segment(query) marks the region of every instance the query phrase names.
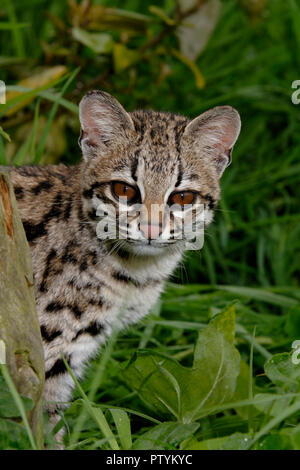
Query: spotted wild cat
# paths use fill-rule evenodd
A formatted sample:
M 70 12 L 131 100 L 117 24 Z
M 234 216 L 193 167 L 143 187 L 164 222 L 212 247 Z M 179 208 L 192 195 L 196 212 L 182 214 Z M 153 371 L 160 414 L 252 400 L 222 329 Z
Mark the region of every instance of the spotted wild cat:
M 240 120 L 238 112 L 230 106 L 217 107 L 207 111 L 191 121 L 185 117 L 169 113 L 149 111 L 126 112 L 116 99 L 103 91 L 92 91 L 85 95 L 80 104 L 81 135 L 79 141 L 83 156 L 82 162 L 72 167 L 62 165 L 9 168 L 20 212 L 32 254 L 37 309 L 44 347 L 46 374 L 44 401 L 65 402 L 70 400 L 73 382 L 65 367 L 61 357 L 62 352 L 77 377 L 82 377 L 85 365 L 110 335 L 116 321 L 119 328 L 136 323 L 146 315 L 157 300 L 167 279 L 178 264 L 185 248 L 185 240 L 174 238 L 176 214 L 165 224 L 164 213 L 158 220 L 148 220 L 142 208 L 139 218 L 130 215 L 131 207 L 137 202 L 147 209 L 156 204 L 166 208 L 173 203 L 182 204 L 199 202 L 205 205 L 205 225 L 211 222 L 214 210 L 220 197 L 219 179 L 230 161 L 232 148 L 240 133 Z M 97 226 L 101 218 L 96 211 L 104 205 L 110 207 L 120 216 L 120 207 L 129 215 L 125 229 L 129 238 L 120 238 L 119 233 L 104 241 L 97 234 Z M 47 407 L 54 423 L 57 405 L 52 404 Z

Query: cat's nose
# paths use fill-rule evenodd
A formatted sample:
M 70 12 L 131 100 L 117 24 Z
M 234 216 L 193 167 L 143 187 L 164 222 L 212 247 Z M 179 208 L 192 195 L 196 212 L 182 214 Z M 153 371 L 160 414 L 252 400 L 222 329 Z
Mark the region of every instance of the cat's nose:
M 153 225 L 145 224 L 141 224 L 140 227 L 140 229 L 144 237 L 148 239 L 156 239 L 160 236 L 162 232 L 162 228 L 160 224 L 151 224 Z

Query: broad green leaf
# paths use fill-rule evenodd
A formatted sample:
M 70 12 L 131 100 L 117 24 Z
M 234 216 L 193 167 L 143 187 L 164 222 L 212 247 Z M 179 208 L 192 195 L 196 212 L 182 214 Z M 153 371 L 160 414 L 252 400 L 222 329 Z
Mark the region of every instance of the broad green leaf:
M 251 438 L 251 434 L 235 433 L 233 435 L 218 438 L 214 438 L 202 441 L 198 441 L 194 438 L 185 441 L 181 447 L 182 450 L 245 450 L 248 448 Z
M 292 450 L 293 446 L 290 437 L 287 435 L 282 434 L 278 432 L 274 432 L 267 435 L 262 438 L 257 442 L 255 444 L 252 448 L 254 450 Z
M 0 450 L 6 449 L 5 450 L 15 449 L 22 450 L 30 448 L 30 443 L 24 426 L 20 424 L 8 419 L 4 419 L 0 418 Z
M 230 329 L 230 325 L 234 332 L 234 308 L 229 308 L 220 314 L 200 333 L 195 350 L 194 363 L 192 368 L 185 367 L 169 357 L 149 351 L 138 351 L 123 372 L 125 379 L 130 387 L 138 393 L 142 399 L 158 412 L 165 415 L 170 414 L 185 423 L 194 421 L 201 416 L 205 416 L 209 409 L 228 402 L 234 394 L 237 379 L 240 369 L 240 357 L 238 352 L 226 337 L 231 339 L 233 333 Z M 223 328 L 225 333 L 221 333 Z
M 235 303 L 226 308 L 221 315 L 219 314 L 214 316 L 209 325 L 212 326 L 219 330 L 224 336 L 227 340 L 229 342 L 232 344 L 234 343 L 235 333 L 235 311 L 236 307 Z
M 273 383 L 281 388 L 283 392 L 296 392 L 299 390 L 300 380 L 300 364 L 293 364 L 291 353 L 281 353 L 273 355 L 266 363 L 264 367 L 266 375 Z M 256 408 L 260 409 L 261 411 L 274 417 L 280 415 L 292 402 L 294 399 L 286 394 L 279 400 L 274 400 L 274 394 L 270 394 L 270 401 L 264 404 L 256 405 Z M 266 396 L 269 394 L 260 394 L 257 396 Z
M 300 425 L 296 425 L 298 426 L 292 427 L 284 428 L 280 430 L 280 434 L 284 436 L 288 436 L 289 440 L 290 438 L 290 443 L 292 447 L 292 449 L 296 450 L 300 450 Z
M 20 413 L 18 408 L 11 394 L 8 390 L 3 378 L 0 375 L 0 417 L 6 418 L 9 417 L 19 417 Z M 33 401 L 27 397 L 21 396 L 25 410 L 28 411 L 32 409 L 34 405 Z
M 75 39 L 84 45 L 88 47 L 98 54 L 106 54 L 112 52 L 113 43 L 113 39 L 109 34 L 105 33 L 95 33 L 89 32 L 75 26 L 72 30 L 72 35 L 74 39 Z
M 267 377 L 275 384 L 282 387 L 286 390 L 295 391 L 294 389 L 300 384 L 300 364 L 293 364 L 293 355 L 289 353 L 280 353 L 273 356 L 266 363 L 264 367 Z
M 160 450 L 171 449 L 180 444 L 184 440 L 195 433 L 199 427 L 198 423 L 185 424 L 173 422 L 164 422 L 152 428 L 141 436 L 138 437 L 134 443 L 132 449 L 137 450 L 146 450 L 151 449 Z
M 256 404 L 254 405 L 256 409 L 265 414 L 269 416 L 278 416 L 282 411 L 286 409 L 294 398 L 288 394 L 284 394 L 279 398 L 279 394 L 265 393 L 259 393 L 255 395 Z M 260 401 L 261 398 L 264 401 Z

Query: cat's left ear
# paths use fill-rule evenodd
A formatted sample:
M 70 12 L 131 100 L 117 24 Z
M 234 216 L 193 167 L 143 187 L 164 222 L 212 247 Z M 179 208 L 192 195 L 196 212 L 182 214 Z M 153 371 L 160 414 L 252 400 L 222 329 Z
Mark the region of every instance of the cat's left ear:
M 111 145 L 113 145 L 129 137 L 130 133 L 134 130 L 134 125 L 130 116 L 116 99 L 108 93 L 99 90 L 95 90 L 87 93 L 82 99 L 79 105 L 79 117 L 81 125 L 81 134 L 78 143 L 82 150 L 84 159 L 86 160 L 98 153 L 98 150 L 104 150 Z
M 216 168 L 219 178 L 225 169 L 231 162 L 231 153 L 234 145 L 239 135 L 241 127 L 241 122 L 239 114 L 235 109 L 229 106 L 220 106 L 211 109 L 200 115 L 190 122 L 185 129 L 182 139 L 196 149 L 200 149 L 212 158 Z

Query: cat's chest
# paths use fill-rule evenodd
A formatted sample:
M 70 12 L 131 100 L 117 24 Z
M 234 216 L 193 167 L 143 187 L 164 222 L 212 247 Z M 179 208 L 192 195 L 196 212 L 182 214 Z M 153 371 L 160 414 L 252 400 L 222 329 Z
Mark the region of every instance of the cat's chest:
M 37 296 L 37 309 L 42 332 L 44 339 L 46 366 L 51 368 L 58 351 L 61 351 L 71 359 L 71 363 L 76 373 L 80 375 L 82 368 L 82 364 L 98 350 L 99 346 L 105 344 L 106 339 L 110 337 L 115 329 L 122 331 L 128 326 L 136 323 L 146 316 L 156 302 L 163 287 L 163 280 L 150 280 L 141 283 L 132 281 L 124 276 L 102 276 L 98 276 L 96 270 L 89 275 L 88 271 L 79 277 L 65 275 L 63 279 L 56 276 L 48 286 L 48 291 Z
M 115 323 L 124 326 L 135 323 L 146 315 L 158 298 L 164 284 L 164 276 L 156 270 L 126 270 L 104 259 L 82 271 L 79 266 L 72 265 L 69 269 L 57 269 L 53 264 L 50 268 L 41 269 L 38 265 L 35 270 L 35 288 L 38 314 L 41 324 L 46 323 L 52 329 L 58 325 L 65 331 L 65 337 L 69 329 L 69 340 L 74 342 L 74 335 L 83 329 L 89 330 L 92 324 L 99 323 L 109 332 Z

